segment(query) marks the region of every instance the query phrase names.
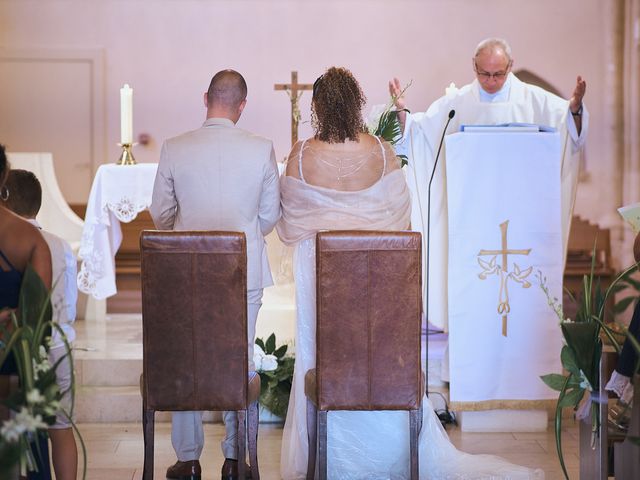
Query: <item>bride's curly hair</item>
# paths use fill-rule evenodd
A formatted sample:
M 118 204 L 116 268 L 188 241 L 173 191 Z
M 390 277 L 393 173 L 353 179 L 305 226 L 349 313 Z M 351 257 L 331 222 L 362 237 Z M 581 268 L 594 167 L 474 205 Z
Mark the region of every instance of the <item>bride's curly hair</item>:
M 366 102 L 366 98 L 353 74 L 347 68 L 331 67 L 314 82 L 313 89 L 313 96 L 311 110 L 312 124 L 314 128 L 316 139 L 330 143 L 343 143 L 346 139 L 357 141 L 361 132 L 366 131 L 362 115 L 362 109 Z

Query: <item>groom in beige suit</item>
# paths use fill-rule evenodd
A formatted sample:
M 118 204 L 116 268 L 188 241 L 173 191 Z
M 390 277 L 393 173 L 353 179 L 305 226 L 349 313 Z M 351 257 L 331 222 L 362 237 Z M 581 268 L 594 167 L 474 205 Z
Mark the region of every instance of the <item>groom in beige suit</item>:
M 167 230 L 208 230 L 241 231 L 245 233 L 247 244 L 249 364 L 251 372 L 256 319 L 261 303 L 263 288 L 273 284 L 268 262 L 264 237 L 273 229 L 280 216 L 280 198 L 277 166 L 272 141 L 235 127 L 246 104 L 247 85 L 242 75 L 232 70 L 222 70 L 214 76 L 204 97 L 207 117 L 201 128 L 167 140 L 162 148 L 150 211 L 157 228 Z M 172 417 L 172 443 L 179 461 L 167 470 L 167 479 L 200 479 L 201 471 L 199 459 L 204 443 L 201 412 L 173 412 Z M 225 460 L 222 470 L 222 480 L 237 479 L 237 456 L 235 441 L 237 427 L 235 412 L 224 412 L 223 417 L 226 429 L 226 438 L 221 442 Z

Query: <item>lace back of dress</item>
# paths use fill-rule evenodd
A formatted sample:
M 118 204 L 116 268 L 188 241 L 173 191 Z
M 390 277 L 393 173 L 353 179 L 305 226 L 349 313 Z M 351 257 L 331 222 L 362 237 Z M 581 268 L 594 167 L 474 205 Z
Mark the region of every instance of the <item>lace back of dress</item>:
M 333 148 L 329 145 L 315 145 L 305 141 L 302 146 L 298 157 L 299 175 L 301 180 L 312 185 L 339 190 L 350 191 L 362 190 L 371 186 L 380 180 L 387 171 L 387 155 L 383 146 L 378 140 L 372 145 L 364 145 L 360 148 L 342 150 Z

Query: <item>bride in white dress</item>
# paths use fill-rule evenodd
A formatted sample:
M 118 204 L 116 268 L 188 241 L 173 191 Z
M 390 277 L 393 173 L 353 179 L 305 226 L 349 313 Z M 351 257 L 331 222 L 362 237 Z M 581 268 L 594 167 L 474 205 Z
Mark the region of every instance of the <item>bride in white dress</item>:
M 295 344 L 296 359 L 292 391 L 282 439 L 281 472 L 283 480 L 304 479 L 306 475 L 308 447 L 306 423 L 306 400 L 304 392 L 304 376 L 306 371 L 315 367 L 315 233 L 320 230 L 356 229 L 377 230 L 403 230 L 409 228 L 410 198 L 404 177 L 391 145 L 363 132 L 362 108 L 366 101 L 358 83 L 348 70 L 333 67 L 314 83 L 312 106 L 316 133 L 313 138 L 297 143 L 290 154 L 285 175 L 281 179 L 283 217 L 277 227 L 278 233 L 284 244 L 295 245 L 294 272 L 296 289 L 297 325 Z M 409 440 L 407 412 L 380 412 L 334 411 L 328 413 L 328 478 L 334 480 L 350 480 L 409 479 Z M 543 472 L 511 464 L 498 457 L 486 455 L 471 455 L 457 450 L 450 442 L 426 395 L 423 400 L 424 419 L 419 439 L 420 479 L 532 479 L 545 478 Z

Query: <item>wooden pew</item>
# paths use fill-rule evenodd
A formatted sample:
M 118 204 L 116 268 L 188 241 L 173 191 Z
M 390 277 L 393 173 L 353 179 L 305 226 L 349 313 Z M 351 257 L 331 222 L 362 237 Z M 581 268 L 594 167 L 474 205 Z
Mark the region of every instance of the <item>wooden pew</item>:
M 583 276 L 590 274 L 594 244 L 596 245 L 595 264 L 594 274 L 596 278 L 600 278 L 602 288 L 606 289 L 614 279 L 614 271 L 611 265 L 611 250 L 610 233 L 608 229 L 601 229 L 596 225 L 592 224 L 575 215 L 572 220 L 567 253 L 567 257 L 564 274 L 564 286 L 574 298 L 578 299 L 583 287 Z M 563 305 L 565 317 L 575 319 L 576 307 L 565 291 L 563 297 Z M 613 303 L 613 298 L 611 298 L 608 307 L 612 311 Z

